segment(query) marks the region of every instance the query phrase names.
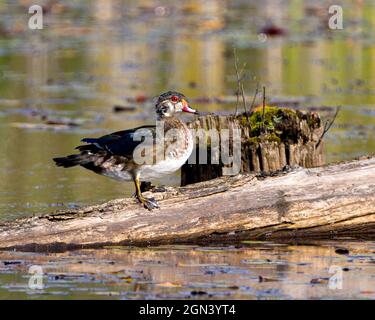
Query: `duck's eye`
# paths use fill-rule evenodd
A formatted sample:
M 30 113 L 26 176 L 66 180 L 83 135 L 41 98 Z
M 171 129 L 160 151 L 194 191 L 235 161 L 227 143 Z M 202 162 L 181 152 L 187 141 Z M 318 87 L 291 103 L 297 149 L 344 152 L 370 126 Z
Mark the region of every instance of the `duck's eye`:
M 179 100 L 180 99 L 176 96 L 172 96 L 171 99 L 172 102 L 178 102 Z

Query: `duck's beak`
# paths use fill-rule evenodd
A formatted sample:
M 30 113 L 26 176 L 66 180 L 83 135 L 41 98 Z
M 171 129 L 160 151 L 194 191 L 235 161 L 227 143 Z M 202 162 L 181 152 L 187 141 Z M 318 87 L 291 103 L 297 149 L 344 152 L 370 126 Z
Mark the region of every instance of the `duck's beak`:
M 191 108 L 190 107 L 188 103 L 185 99 L 181 99 L 182 107 L 182 111 L 184 112 L 197 114 L 198 112 L 195 110 Z

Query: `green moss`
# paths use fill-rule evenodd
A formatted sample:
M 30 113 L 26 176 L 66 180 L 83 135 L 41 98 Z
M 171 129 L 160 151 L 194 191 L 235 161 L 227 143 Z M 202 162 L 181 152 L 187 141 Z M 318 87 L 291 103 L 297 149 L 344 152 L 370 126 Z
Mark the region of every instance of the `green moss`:
M 267 140 L 271 142 L 275 142 L 279 143 L 281 142 L 281 138 L 279 136 L 278 137 L 276 133 L 269 133 L 265 136 L 267 136 Z
M 258 145 L 261 140 L 260 137 L 252 137 L 248 138 L 245 142 L 246 144 L 251 145 Z
M 245 142 L 249 144 L 257 144 L 261 141 L 274 141 L 279 143 L 288 140 L 297 141 L 297 140 L 301 134 L 300 123 L 301 120 L 306 120 L 309 127 L 314 128 L 318 127 L 320 124 L 320 119 L 317 115 L 313 115 L 309 113 L 304 113 L 286 108 L 266 106 L 264 112 L 264 124 L 263 121 L 263 107 L 258 108 L 248 116 L 241 114 L 237 118 L 241 126 L 249 128 L 249 138 Z

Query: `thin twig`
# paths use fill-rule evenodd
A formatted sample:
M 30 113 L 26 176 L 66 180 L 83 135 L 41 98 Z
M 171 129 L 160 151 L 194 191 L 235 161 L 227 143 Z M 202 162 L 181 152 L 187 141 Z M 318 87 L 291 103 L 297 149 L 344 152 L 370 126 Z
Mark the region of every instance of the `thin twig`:
M 256 90 L 254 94 L 253 99 L 251 105 L 249 109 L 249 113 L 250 115 L 253 111 L 253 110 L 255 104 L 256 98 L 258 94 L 259 90 L 259 83 L 257 83 Z
M 247 64 L 248 63 L 244 62 L 242 68 L 239 73 L 239 74 L 241 78 L 241 82 L 243 78 L 242 75 Z
M 324 128 L 323 132 L 316 145 L 316 149 L 319 146 L 322 141 L 322 140 L 325 135 L 330 129 L 336 119 L 338 114 L 341 109 L 341 106 L 338 106 L 336 109 L 335 113 L 333 117 L 330 121 L 326 121 L 325 125 L 324 123 Z
M 244 89 L 244 87 L 242 83 L 242 75 L 246 66 L 246 63 L 244 63 L 241 70 L 239 72 L 238 67 L 238 60 L 236 52 L 236 48 L 233 48 L 235 67 L 237 79 L 237 89 L 236 93 L 237 99 L 236 104 L 235 115 L 236 117 L 238 113 L 239 101 L 239 96 L 241 93 L 244 111 L 244 112 L 248 122 L 249 122 L 246 105 L 246 99 Z
M 233 50 L 234 58 L 234 62 L 237 79 L 237 86 L 236 95 L 237 99 L 236 104 L 235 115 L 236 117 L 238 113 L 239 99 L 240 89 L 240 85 L 241 81 L 240 76 L 238 69 L 238 63 L 237 58 L 236 49 L 234 46 Z
M 241 91 L 243 104 L 244 112 L 248 120 L 248 115 L 246 105 L 246 97 L 245 95 L 243 83 L 241 83 Z
M 264 85 L 263 88 L 263 103 L 262 118 L 262 132 L 266 131 L 264 129 L 265 114 L 266 98 L 266 89 Z
M 243 65 L 243 66 L 240 72 L 241 88 L 241 92 L 243 104 L 244 112 L 246 116 L 247 120 L 249 120 L 248 117 L 246 105 L 246 97 L 243 84 L 242 81 L 243 77 L 242 75 L 246 66 L 246 61 Z

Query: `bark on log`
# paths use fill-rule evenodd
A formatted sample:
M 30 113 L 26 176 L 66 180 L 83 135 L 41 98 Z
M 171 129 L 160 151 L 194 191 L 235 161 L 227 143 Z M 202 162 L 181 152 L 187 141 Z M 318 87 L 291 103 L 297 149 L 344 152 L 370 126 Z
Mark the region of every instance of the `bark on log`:
M 169 188 L 163 192 L 153 192 L 152 196 L 159 200 L 161 210 L 148 211 L 142 208 L 132 199 L 115 200 L 104 204 L 37 217 L 27 218 L 5 223 L 0 226 L 0 246 L 2 250 L 17 249 L 27 251 L 56 251 L 86 247 L 99 247 L 105 245 L 142 245 L 168 243 L 185 243 L 235 241 L 242 239 L 281 239 L 296 240 L 306 238 L 325 238 L 341 235 L 375 237 L 375 157 L 323 167 L 308 169 L 299 168 L 266 177 L 262 175 L 248 174 L 231 177 L 223 177 L 177 189 Z

